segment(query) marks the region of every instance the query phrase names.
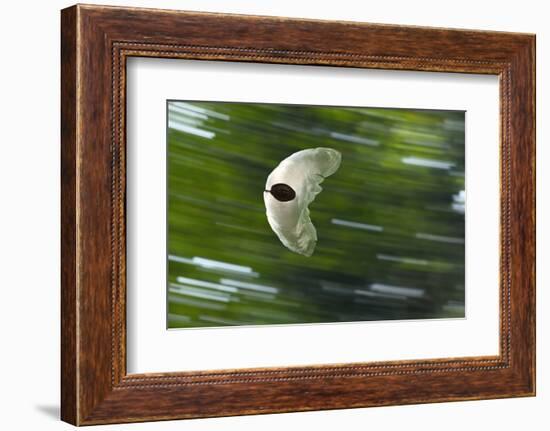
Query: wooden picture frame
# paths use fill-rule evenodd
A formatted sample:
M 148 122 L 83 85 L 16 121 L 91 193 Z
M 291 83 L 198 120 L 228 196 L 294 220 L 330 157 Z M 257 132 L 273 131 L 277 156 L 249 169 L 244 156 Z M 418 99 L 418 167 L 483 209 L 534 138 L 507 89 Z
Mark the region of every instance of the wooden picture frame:
M 61 42 L 62 172 L 62 234 L 61 417 L 66 422 L 81 425 L 360 407 L 526 396 L 535 395 L 535 35 L 524 34 L 415 27 L 111 7 L 78 5 L 62 10 Z M 125 150 L 126 59 L 133 56 L 313 65 L 402 70 L 454 72 L 498 75 L 500 79 L 501 220 L 500 230 L 500 355 L 494 356 L 237 370 L 143 374 L 126 374 Z

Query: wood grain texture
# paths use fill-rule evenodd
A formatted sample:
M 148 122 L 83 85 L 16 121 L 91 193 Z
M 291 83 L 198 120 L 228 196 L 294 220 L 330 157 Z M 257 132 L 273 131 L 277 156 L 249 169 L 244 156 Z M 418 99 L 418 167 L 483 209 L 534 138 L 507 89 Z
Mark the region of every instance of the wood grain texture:
M 77 339 L 76 258 L 76 215 L 77 211 L 76 200 L 76 86 L 76 67 L 77 61 L 76 38 L 77 31 L 76 22 L 76 8 L 71 8 L 62 15 L 61 30 L 61 164 L 61 251 L 62 258 L 61 275 L 62 288 L 61 293 L 61 362 L 62 366 L 61 375 L 61 417 L 65 420 L 72 423 L 77 422 L 78 397 L 77 392 Z
M 535 39 L 534 35 L 245 16 L 79 5 L 62 11 L 62 420 L 78 425 L 198 417 L 313 410 L 535 395 L 535 196 L 534 87 Z M 126 270 L 125 250 L 126 58 L 136 56 L 311 65 L 494 74 L 500 76 L 501 133 L 501 175 L 500 354 L 495 357 L 442 358 L 429 360 L 256 369 L 126 375 L 125 322 Z

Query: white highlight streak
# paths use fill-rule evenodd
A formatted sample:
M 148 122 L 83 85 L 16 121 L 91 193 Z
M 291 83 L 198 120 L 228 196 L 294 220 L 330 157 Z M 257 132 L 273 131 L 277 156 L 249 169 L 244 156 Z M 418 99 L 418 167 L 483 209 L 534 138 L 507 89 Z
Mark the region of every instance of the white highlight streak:
M 211 132 L 194 127 L 185 125 L 174 121 L 169 121 L 168 127 L 182 132 L 191 134 L 210 139 L 214 138 L 216 136 L 214 132 Z
M 373 146 L 378 146 L 379 142 L 376 140 L 366 138 L 362 137 L 344 134 L 336 132 L 330 132 L 330 136 L 333 138 L 340 140 L 354 143 L 359 144 Z
M 171 104 L 170 106 L 169 104 L 169 110 L 171 114 L 178 114 L 191 117 L 198 118 L 202 120 L 207 120 L 208 118 L 207 116 L 199 112 L 190 109 L 186 109 L 182 107 L 175 104 Z
M 233 293 L 237 292 L 237 289 L 232 287 L 220 285 L 220 284 L 203 281 L 180 276 L 178 276 L 177 279 L 178 283 L 186 284 L 209 288 L 226 292 Z
M 406 164 L 427 167 L 440 169 L 444 169 L 448 170 L 454 167 L 454 163 L 436 160 L 418 158 L 416 157 L 406 157 L 402 158 L 402 162 Z
M 393 256 L 382 254 L 377 254 L 377 259 L 381 260 L 390 261 L 409 264 L 424 265 L 428 265 L 428 260 L 410 258 L 406 257 L 401 257 Z
M 387 285 L 378 283 L 370 284 L 371 291 L 402 296 L 417 298 L 424 296 L 424 289 L 418 288 Z
M 226 303 L 230 302 L 230 297 L 214 294 L 209 293 L 199 289 L 194 288 L 190 286 L 171 283 L 170 286 L 169 291 L 187 296 L 195 297 L 205 299 L 217 301 Z
M 379 226 L 362 223 L 349 221 L 338 219 L 332 219 L 331 222 L 336 225 L 339 225 L 354 228 L 373 231 L 381 232 L 383 231 L 383 227 Z
M 212 110 L 196 106 L 192 104 L 183 102 L 170 102 L 170 108 L 175 107 L 180 109 L 192 111 L 200 113 L 210 117 L 221 119 L 226 121 L 230 120 L 230 116 L 225 114 L 220 113 Z
M 416 233 L 416 238 L 442 242 L 457 244 L 464 244 L 465 242 L 463 238 L 459 238 L 451 237 L 436 235 L 425 233 Z
M 177 262 L 181 263 L 190 264 L 196 264 L 193 259 L 191 259 L 174 255 L 168 255 L 168 260 Z
M 248 267 L 224 262 L 212 260 L 200 257 L 194 257 L 191 259 L 174 255 L 169 255 L 168 258 L 171 261 L 182 263 L 195 265 L 210 269 L 219 269 L 227 271 L 240 273 L 248 275 L 255 274 L 252 268 Z
M 262 292 L 271 293 L 277 293 L 278 289 L 274 287 L 244 282 L 239 281 L 230 279 L 223 278 L 219 280 L 223 284 L 238 287 L 240 288 L 254 290 Z
M 218 261 L 208 259 L 199 257 L 194 257 L 193 260 L 198 265 L 208 268 L 216 268 L 225 269 L 236 272 L 253 273 L 252 268 L 244 266 L 229 263 Z

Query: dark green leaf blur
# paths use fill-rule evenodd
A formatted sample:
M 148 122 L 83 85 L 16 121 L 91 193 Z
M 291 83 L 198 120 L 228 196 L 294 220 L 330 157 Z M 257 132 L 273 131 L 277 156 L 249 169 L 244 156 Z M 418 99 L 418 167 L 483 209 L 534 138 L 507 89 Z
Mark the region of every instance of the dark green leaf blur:
M 403 109 L 357 108 L 266 104 L 168 101 L 168 328 L 181 328 L 238 325 L 252 325 L 464 317 L 464 189 L 465 137 L 464 112 Z M 315 253 L 309 258 L 293 253 L 283 246 L 267 222 L 263 198 L 265 180 L 279 162 L 296 151 L 316 147 L 334 148 L 342 153 L 342 163 L 338 171 L 322 183 L 323 190 L 310 206 L 311 218 L 319 234 Z

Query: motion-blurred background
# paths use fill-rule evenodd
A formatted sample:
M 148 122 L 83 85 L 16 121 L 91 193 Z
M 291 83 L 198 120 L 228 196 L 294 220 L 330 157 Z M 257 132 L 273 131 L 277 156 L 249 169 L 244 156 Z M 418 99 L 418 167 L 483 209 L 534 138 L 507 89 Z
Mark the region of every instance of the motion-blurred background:
M 464 317 L 464 253 L 465 157 L 464 112 L 403 109 L 359 108 L 241 103 L 168 101 L 168 328 L 221 326 Z M 313 147 L 329 147 L 340 151 L 343 157 L 340 169 L 322 184 L 323 190 L 310 206 L 312 220 L 318 231 L 318 242 L 313 257 L 304 257 L 285 249 L 268 225 L 263 199 L 266 178 L 282 159 L 299 150 Z

